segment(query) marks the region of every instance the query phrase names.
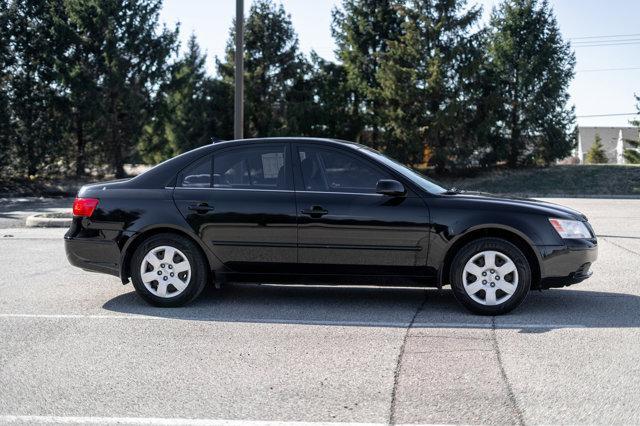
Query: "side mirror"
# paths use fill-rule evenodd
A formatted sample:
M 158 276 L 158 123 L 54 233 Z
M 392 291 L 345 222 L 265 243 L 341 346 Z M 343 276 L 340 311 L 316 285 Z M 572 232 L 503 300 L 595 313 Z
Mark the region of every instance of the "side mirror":
M 402 196 L 406 194 L 406 190 L 402 183 L 395 180 L 387 179 L 382 179 L 377 182 L 376 191 L 377 193 L 386 195 L 391 196 Z

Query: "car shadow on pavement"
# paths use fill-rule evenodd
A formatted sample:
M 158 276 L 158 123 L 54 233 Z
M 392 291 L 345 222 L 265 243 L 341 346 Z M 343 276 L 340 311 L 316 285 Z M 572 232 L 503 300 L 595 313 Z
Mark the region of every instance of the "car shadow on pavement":
M 408 327 L 415 315 L 412 326 L 416 328 L 510 328 L 529 333 L 564 328 L 579 328 L 640 327 L 640 296 L 621 293 L 560 289 L 541 292 L 533 291 L 519 308 L 509 314 L 495 318 L 472 315 L 456 302 L 450 290 L 403 288 L 316 286 L 244 285 L 229 285 L 220 290 L 208 287 L 196 302 L 181 308 L 160 308 L 149 306 L 132 291 L 118 296 L 106 302 L 102 308 L 126 315 L 166 319 L 236 323 L 262 323 L 386 327 Z

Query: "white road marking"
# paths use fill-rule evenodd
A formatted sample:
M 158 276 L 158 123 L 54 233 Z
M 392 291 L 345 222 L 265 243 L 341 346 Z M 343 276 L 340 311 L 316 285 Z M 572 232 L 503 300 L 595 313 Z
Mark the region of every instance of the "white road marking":
M 0 319 L 16 318 L 55 319 L 113 319 L 136 320 L 165 321 L 204 321 L 238 323 L 255 323 L 278 324 L 346 326 L 377 327 L 394 327 L 403 328 L 409 326 L 409 322 L 380 322 L 346 321 L 308 320 L 295 320 L 264 318 L 233 318 L 207 317 L 168 317 L 137 315 L 82 314 L 35 314 L 5 313 L 0 315 Z M 499 329 L 536 329 L 559 328 L 586 328 L 587 326 L 583 324 L 523 323 L 498 323 L 494 326 Z M 415 322 L 412 327 L 419 328 L 481 328 L 492 329 L 492 323 L 450 322 Z
M 276 421 L 236 420 L 210 419 L 170 418 L 121 417 L 66 416 L 46 416 L 24 415 L 0 415 L 0 423 L 52 424 L 105 424 L 110 425 L 114 424 L 137 425 L 166 425 L 189 426 L 199 426 L 203 425 L 212 426 L 238 426 L 242 425 L 257 426 L 318 426 L 322 425 L 349 426 L 367 426 L 380 425 L 384 423 L 349 423 L 327 422 L 298 422 Z

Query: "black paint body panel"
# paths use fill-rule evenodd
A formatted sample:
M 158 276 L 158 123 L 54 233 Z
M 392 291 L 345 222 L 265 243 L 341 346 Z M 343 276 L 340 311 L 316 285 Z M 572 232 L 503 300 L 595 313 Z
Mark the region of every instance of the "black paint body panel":
M 448 283 L 447 265 L 455 251 L 471 238 L 486 235 L 503 236 L 517 243 L 529 254 L 537 269 L 535 286 L 542 288 L 572 284 L 589 277 L 588 267 L 597 258 L 597 240 L 562 240 L 550 225 L 548 217 L 586 221 L 585 215 L 565 207 L 532 200 L 498 197 L 480 193 L 432 194 L 384 165 L 375 164 L 405 186 L 407 193 L 403 197 L 377 194 L 351 194 L 305 191 L 299 184 L 300 174 L 298 162 L 290 162 L 290 173 L 296 185 L 290 190 L 242 190 L 215 188 L 176 188 L 176 176 L 186 167 L 204 156 L 223 149 L 263 143 L 320 144 L 327 148 L 344 151 L 370 162 L 376 161 L 357 145 L 332 140 L 277 138 L 278 139 L 232 141 L 205 146 L 167 161 L 134 179 L 84 186 L 77 196 L 99 199 L 98 207 L 90 218 L 75 218 L 65 238 L 67 256 L 71 264 L 85 269 L 120 276 L 125 283 L 130 275 L 128 264 L 133 250 L 144 237 L 155 232 L 179 232 L 193 239 L 205 254 L 217 279 L 266 280 L 272 282 L 355 283 L 438 286 Z M 328 212 L 316 218 L 300 211 L 319 205 Z M 210 204 L 214 210 L 196 213 L 188 207 L 200 203 Z
M 272 272 L 281 269 L 286 270 L 297 264 L 297 229 L 294 191 L 261 191 L 216 189 L 212 188 L 202 189 L 193 189 L 175 188 L 174 195 L 176 205 L 193 231 L 204 243 L 230 269 L 237 272 Z M 188 210 L 188 205 L 205 202 L 214 206 L 216 210 L 201 214 Z

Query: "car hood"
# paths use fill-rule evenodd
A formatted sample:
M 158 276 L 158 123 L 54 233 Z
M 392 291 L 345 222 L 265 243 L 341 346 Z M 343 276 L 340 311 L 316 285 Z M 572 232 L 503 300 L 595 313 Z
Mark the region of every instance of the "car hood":
M 585 221 L 587 220 L 586 216 L 580 212 L 571 208 L 557 204 L 533 199 L 508 196 L 504 196 L 481 192 L 470 192 L 464 191 L 450 196 L 460 200 L 467 200 L 474 204 L 486 204 L 487 206 L 504 208 L 513 210 L 522 211 L 555 217 Z

